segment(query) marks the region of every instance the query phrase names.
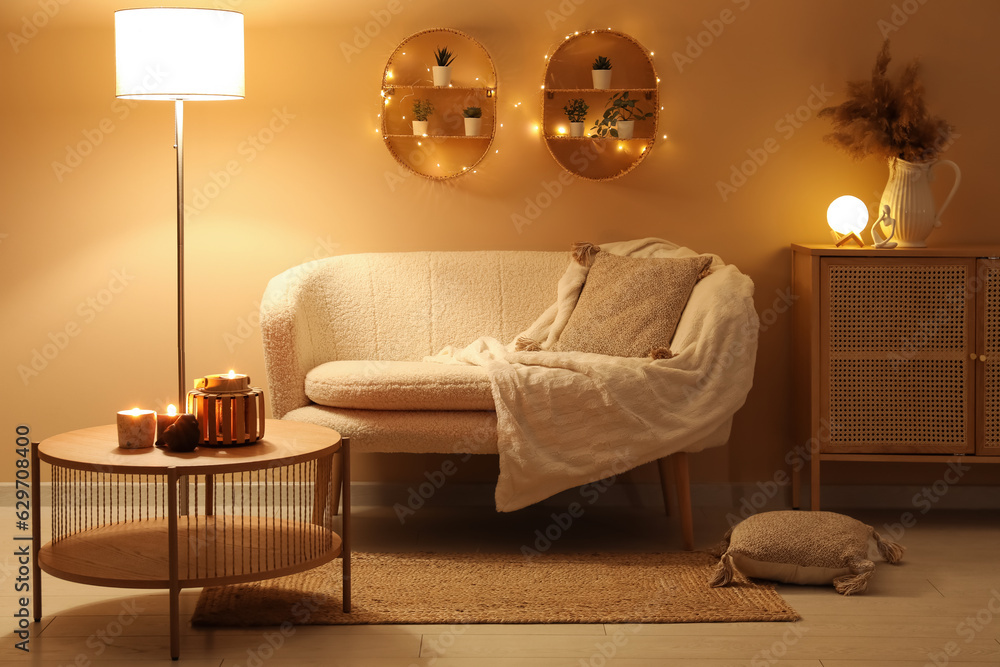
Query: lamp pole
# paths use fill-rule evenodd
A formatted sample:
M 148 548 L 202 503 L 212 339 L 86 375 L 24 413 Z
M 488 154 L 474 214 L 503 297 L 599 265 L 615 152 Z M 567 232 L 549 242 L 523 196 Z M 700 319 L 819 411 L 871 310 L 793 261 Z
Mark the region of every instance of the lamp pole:
M 183 135 L 183 100 L 177 99 L 175 103 L 175 140 L 176 160 L 177 196 L 177 331 L 178 357 L 178 411 L 185 412 L 186 394 L 185 341 L 184 301 L 184 179 L 183 156 L 184 152 Z

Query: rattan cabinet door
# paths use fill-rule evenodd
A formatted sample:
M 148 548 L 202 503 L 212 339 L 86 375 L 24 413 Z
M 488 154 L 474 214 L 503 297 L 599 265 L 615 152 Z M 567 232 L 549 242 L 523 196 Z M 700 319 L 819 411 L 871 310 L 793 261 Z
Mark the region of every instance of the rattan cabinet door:
M 977 260 L 959 258 L 822 258 L 820 281 L 820 418 L 829 435 L 820 445 L 825 453 L 971 453 L 975 450 L 973 396 L 975 369 L 971 356 L 975 351 L 976 295 L 971 288 Z
M 977 391 L 982 398 L 978 402 L 977 408 L 978 414 L 977 455 L 1000 455 L 1000 375 L 1000 301 L 1000 260 L 980 259 L 977 265 L 977 278 L 975 285 L 980 302 L 977 330 L 981 338 L 977 346 L 976 385 Z

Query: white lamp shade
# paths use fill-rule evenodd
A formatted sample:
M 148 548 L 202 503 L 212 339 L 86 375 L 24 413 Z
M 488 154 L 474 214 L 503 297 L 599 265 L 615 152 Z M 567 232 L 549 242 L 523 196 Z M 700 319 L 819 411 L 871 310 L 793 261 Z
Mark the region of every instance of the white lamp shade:
M 846 235 L 863 231 L 867 225 L 869 218 L 867 206 L 859 198 L 849 195 L 844 195 L 834 200 L 828 208 L 827 215 L 828 224 L 834 231 L 841 235 Z
M 225 10 L 174 8 L 140 8 L 115 11 L 116 70 L 116 96 L 120 98 L 151 100 L 206 100 L 237 99 L 245 97 L 244 68 L 244 18 L 241 13 Z

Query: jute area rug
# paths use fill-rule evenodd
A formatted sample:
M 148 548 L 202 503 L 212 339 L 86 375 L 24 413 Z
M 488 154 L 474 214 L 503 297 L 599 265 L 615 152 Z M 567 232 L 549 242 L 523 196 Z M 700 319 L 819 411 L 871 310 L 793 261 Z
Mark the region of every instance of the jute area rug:
M 356 553 L 352 555 L 352 614 L 342 613 L 340 559 L 304 573 L 252 583 L 206 588 L 199 598 L 192 622 L 196 625 L 229 626 L 280 625 L 285 622 L 304 625 L 361 624 L 399 624 L 646 623 L 793 621 L 800 617 L 770 586 L 739 579 L 726 588 L 710 588 L 706 582 L 717 560 L 704 553 L 546 555 L 529 559 L 517 554 L 443 553 Z

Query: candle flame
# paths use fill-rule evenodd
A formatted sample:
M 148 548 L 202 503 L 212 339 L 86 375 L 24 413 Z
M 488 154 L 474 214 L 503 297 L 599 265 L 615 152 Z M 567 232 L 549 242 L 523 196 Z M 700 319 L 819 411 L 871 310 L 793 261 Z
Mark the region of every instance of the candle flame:
M 126 412 L 133 416 L 137 416 L 141 413 L 140 408 L 136 407 L 134 407 L 134 408 Z
M 169 406 L 168 404 L 167 412 L 168 416 L 176 416 L 177 414 L 177 409 L 175 405 L 171 404 Z
M 236 378 L 235 377 L 235 372 L 234 370 L 230 370 L 227 377 L 230 379 Z

